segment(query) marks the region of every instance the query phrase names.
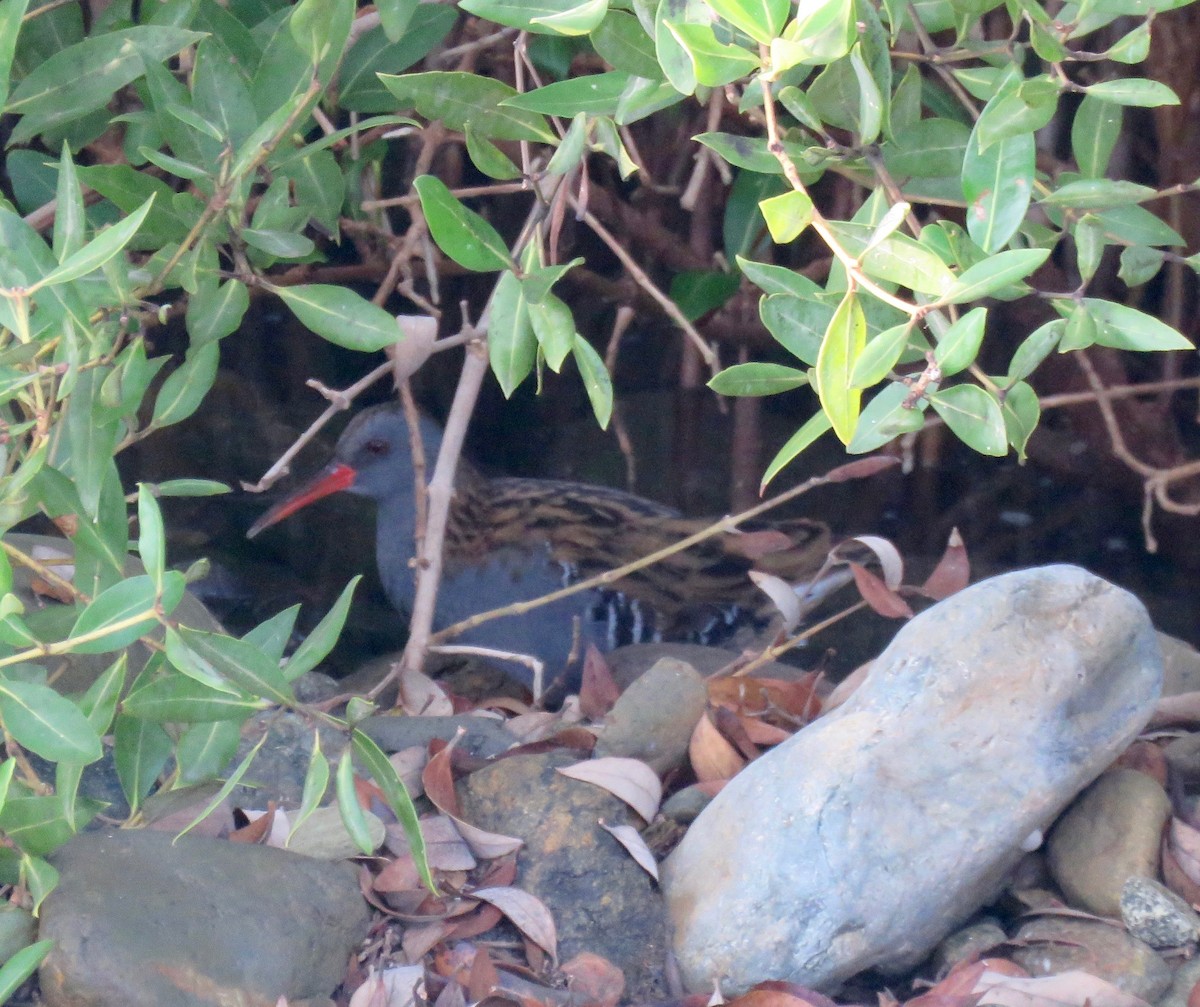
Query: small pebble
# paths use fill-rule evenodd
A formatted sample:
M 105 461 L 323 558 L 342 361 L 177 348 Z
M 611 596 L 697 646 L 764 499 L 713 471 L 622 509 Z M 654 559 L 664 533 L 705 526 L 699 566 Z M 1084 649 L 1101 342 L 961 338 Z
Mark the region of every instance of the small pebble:
M 1200 933 L 1200 918 L 1187 902 L 1158 882 L 1148 878 L 1135 876 L 1127 879 L 1123 885 L 1120 901 L 1121 917 L 1130 933 L 1154 948 L 1178 947 L 1195 941 Z

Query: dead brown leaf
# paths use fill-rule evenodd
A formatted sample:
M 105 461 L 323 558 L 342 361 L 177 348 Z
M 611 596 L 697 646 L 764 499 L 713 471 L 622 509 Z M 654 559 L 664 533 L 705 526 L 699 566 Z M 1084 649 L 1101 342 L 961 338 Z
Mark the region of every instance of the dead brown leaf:
M 730 709 L 745 716 L 766 716 L 780 714 L 792 719 L 806 721 L 813 719 L 820 712 L 821 702 L 816 690 L 821 676 L 817 673 L 809 673 L 793 681 L 749 676 L 739 677 L 709 678 L 707 686 L 710 703 Z
M 419 965 L 390 967 L 377 973 L 372 970 L 367 979 L 351 996 L 348 1007 L 405 1007 L 424 999 L 424 967 Z
M 825 475 L 824 480 L 830 483 L 838 483 L 846 481 L 867 478 L 887 469 L 899 464 L 899 459 L 889 455 L 877 454 L 853 461 L 837 467 Z
M 621 691 L 614 678 L 607 660 L 593 644 L 589 644 L 584 659 L 579 697 L 581 711 L 588 720 L 601 720 L 613 707 L 620 695 Z
M 254 845 L 265 844 L 271 833 L 276 815 L 276 805 L 274 801 L 269 801 L 266 811 L 253 813 L 253 817 L 246 815 L 249 819 L 248 824 L 231 832 L 228 837 L 230 841 Z
M 659 878 L 655 857 L 638 831 L 631 826 L 624 824 L 610 826 L 600 819 L 598 825 L 608 832 L 622 845 L 635 861 L 641 867 L 657 882 Z
M 499 985 L 499 979 L 497 971 L 486 949 L 478 948 L 471 964 L 465 987 L 465 992 L 469 1002 L 479 1002 L 496 990 Z
M 689 746 L 689 758 L 696 777 L 702 782 L 732 779 L 744 766 L 746 761 L 716 728 L 707 714 L 699 719 L 693 731 Z
M 568 978 L 568 987 L 572 995 L 572 1002 L 582 1007 L 617 1007 L 625 988 L 625 979 L 621 970 L 611 962 L 601 956 L 587 952 L 581 952 L 563 964 L 559 970 Z
M 527 892 L 515 887 L 493 887 L 473 891 L 471 895 L 496 907 L 528 938 L 553 957 L 557 954 L 557 939 L 555 923 L 549 910 L 543 902 Z
M 958 529 L 954 527 L 950 534 L 946 549 L 936 566 L 919 590 L 922 595 L 936 601 L 940 601 L 966 587 L 970 580 L 970 564 L 964 544 Z
M 888 618 L 911 618 L 914 614 L 907 602 L 898 594 L 887 586 L 880 578 L 860 564 L 852 562 L 848 564 L 853 574 L 856 586 L 864 601 L 877 613 Z
M 739 720 L 742 729 L 751 742 L 758 746 L 768 747 L 776 745 L 786 740 L 792 736 L 793 732 L 766 722 L 756 717 L 741 716 Z
M 1072 970 L 1054 975 L 1032 978 L 1008 976 L 989 970 L 981 976 L 974 990 L 982 994 L 980 1004 L 995 1004 L 1001 1007 L 1094 1007 L 1147 1007 L 1146 1002 L 1091 974 L 1078 970 Z
M 662 795 L 662 787 L 657 775 L 647 764 L 635 759 L 619 757 L 605 757 L 577 763 L 557 770 L 561 775 L 598 786 L 622 800 L 647 822 L 651 821 L 657 813 Z
M 1200 690 L 1169 696 L 1163 696 L 1158 701 L 1150 721 L 1150 727 L 1180 724 L 1184 725 L 1200 723 Z
M 1200 831 L 1188 824 L 1178 817 L 1172 817 L 1169 825 L 1168 834 L 1169 847 L 1179 867 L 1191 882 L 1200 886 Z

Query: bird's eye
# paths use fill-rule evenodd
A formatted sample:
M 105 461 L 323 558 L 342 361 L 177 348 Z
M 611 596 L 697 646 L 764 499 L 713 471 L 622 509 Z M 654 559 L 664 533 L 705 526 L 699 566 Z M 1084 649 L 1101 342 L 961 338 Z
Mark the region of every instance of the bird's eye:
M 379 457 L 387 455 L 390 449 L 390 445 L 386 440 L 377 438 L 367 441 L 364 447 L 365 451 L 370 455 Z

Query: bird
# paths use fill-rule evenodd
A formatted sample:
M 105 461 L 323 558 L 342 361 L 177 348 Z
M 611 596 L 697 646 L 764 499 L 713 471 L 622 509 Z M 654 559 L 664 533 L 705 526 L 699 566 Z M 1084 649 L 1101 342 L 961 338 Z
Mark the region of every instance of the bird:
M 442 579 L 435 616 L 435 631 L 483 611 L 526 601 L 644 557 L 705 527 L 709 522 L 684 517 L 670 507 L 615 488 L 563 480 L 486 476 L 465 460 L 459 460 L 446 530 Z M 553 602 L 519 615 L 496 619 L 465 630 L 455 642 L 538 658 L 552 675 L 578 666 L 582 642 L 606 651 L 630 643 L 681 641 L 717 645 L 730 642 L 740 630 L 767 628 L 776 614 L 770 599 L 753 585 L 747 574 L 756 569 L 796 582 L 818 572 L 831 546 L 830 530 L 819 521 L 798 517 L 781 524 L 720 534 L 605 586 Z M 386 403 L 359 411 L 339 437 L 330 463 L 262 515 L 247 532 L 251 538 L 320 498 L 341 491 L 370 498 L 376 505 L 376 563 L 388 599 L 398 611 L 410 614 L 415 596 L 416 488 L 408 421 L 399 403 Z M 443 434 L 436 423 L 422 414 L 418 429 L 426 458 L 435 459 Z

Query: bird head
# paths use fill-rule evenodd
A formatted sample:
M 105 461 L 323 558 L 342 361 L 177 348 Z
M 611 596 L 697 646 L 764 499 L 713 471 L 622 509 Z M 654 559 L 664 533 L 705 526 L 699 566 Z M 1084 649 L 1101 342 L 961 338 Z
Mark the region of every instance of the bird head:
M 338 440 L 332 460 L 310 480 L 265 513 L 246 533 L 250 538 L 313 502 L 334 493 L 344 491 L 372 498 L 378 503 L 412 499 L 414 474 L 408 424 L 400 405 L 389 403 L 364 410 L 352 420 Z M 440 444 L 440 433 L 433 422 L 422 418 L 420 428 L 426 457 L 432 465 Z

